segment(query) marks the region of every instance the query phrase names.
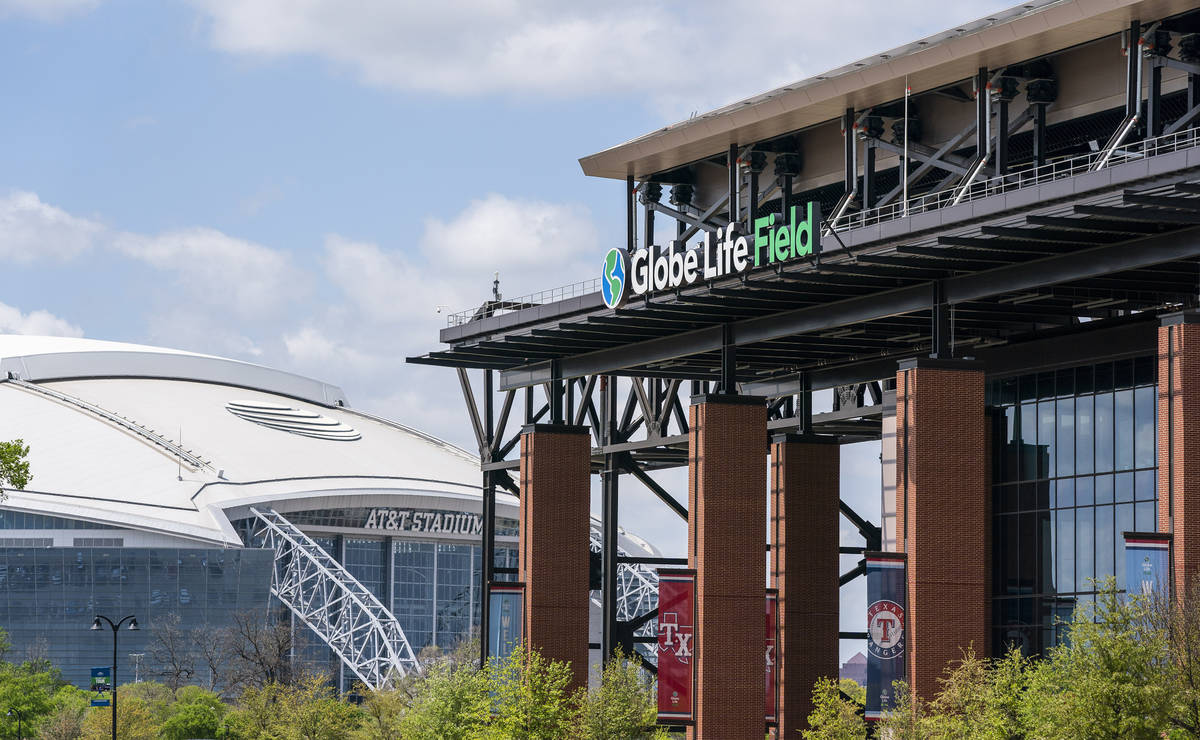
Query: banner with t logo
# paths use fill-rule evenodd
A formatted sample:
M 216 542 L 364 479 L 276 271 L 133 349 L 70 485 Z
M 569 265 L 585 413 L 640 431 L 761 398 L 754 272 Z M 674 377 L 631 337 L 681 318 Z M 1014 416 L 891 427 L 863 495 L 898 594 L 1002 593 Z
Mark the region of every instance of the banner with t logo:
M 774 726 L 777 722 L 778 690 L 777 656 L 778 638 L 778 589 L 767 589 L 766 599 L 765 642 L 766 704 L 765 718 L 767 726 Z
M 867 552 L 865 556 L 867 584 L 867 632 L 868 638 L 866 720 L 877 721 L 895 706 L 894 681 L 905 679 L 906 653 L 905 649 L 906 635 L 906 557 L 903 553 L 883 552 Z
M 1165 533 L 1150 533 L 1124 532 L 1126 565 L 1125 570 L 1125 588 L 1127 593 L 1149 596 L 1158 594 L 1164 597 L 1168 595 L 1169 569 L 1170 535 Z
M 657 634 L 658 642 L 657 687 L 658 722 L 664 724 L 685 724 L 694 721 L 695 647 L 695 571 L 688 569 L 659 569 Z

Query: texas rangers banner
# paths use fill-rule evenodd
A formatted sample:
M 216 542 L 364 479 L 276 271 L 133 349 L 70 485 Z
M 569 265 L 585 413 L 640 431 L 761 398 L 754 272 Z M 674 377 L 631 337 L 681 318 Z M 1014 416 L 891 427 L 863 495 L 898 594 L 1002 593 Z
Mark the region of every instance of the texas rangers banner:
M 768 726 L 773 726 L 777 721 L 778 693 L 777 662 L 778 628 L 778 590 L 768 588 L 766 596 L 765 630 L 766 700 L 765 719 Z
M 659 569 L 657 634 L 658 638 L 657 690 L 658 722 L 662 724 L 685 724 L 694 721 L 693 703 L 695 675 L 694 653 L 696 648 L 694 641 L 695 613 L 695 570 Z
M 1169 567 L 1170 535 L 1165 533 L 1148 533 L 1124 532 L 1126 560 L 1126 592 L 1132 594 L 1152 595 L 1156 593 L 1166 596 L 1169 580 Z
M 488 655 L 499 659 L 507 658 L 521 641 L 522 636 L 524 583 L 516 582 L 491 582 L 489 586 L 488 602 L 489 614 Z
M 895 698 L 893 682 L 905 679 L 905 648 L 906 634 L 905 625 L 906 557 L 902 553 L 870 552 L 865 555 L 867 583 L 867 631 L 868 639 L 866 720 L 877 721 L 894 706 Z

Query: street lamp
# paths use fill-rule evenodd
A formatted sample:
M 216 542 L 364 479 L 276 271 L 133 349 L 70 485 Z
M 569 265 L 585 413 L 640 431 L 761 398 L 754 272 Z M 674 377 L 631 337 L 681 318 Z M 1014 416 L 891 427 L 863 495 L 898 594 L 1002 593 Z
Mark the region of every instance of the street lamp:
M 17 740 L 23 740 L 22 725 L 23 716 L 20 711 L 12 708 L 7 711 L 8 718 L 16 717 L 18 722 L 18 736 Z
M 132 614 L 125 617 L 115 623 L 107 617 L 102 615 L 96 615 L 90 629 L 94 631 L 102 629 L 102 620 L 109 625 L 113 633 L 113 655 L 111 681 L 112 731 L 112 740 L 116 740 L 117 736 L 117 643 L 118 633 L 121 627 L 127 620 L 129 624 L 128 629 L 133 631 L 140 630 L 136 619 Z

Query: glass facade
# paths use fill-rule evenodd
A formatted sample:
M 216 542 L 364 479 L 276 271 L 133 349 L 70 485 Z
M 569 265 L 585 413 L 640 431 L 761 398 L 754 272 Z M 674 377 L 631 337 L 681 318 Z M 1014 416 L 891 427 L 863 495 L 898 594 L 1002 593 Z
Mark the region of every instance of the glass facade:
M 235 613 L 267 610 L 273 555 L 268 551 L 244 549 L 108 548 L 1 548 L 0 553 L 0 626 L 7 630 L 18 660 L 29 654 L 47 658 L 62 670 L 65 679 L 78 686 L 87 686 L 91 668 L 112 663 L 112 635 L 110 630 L 90 631 L 94 615 L 101 614 L 117 619 L 130 614 L 137 616 L 141 630 L 120 632 L 117 675 L 121 682 L 135 678 L 129 653 L 142 653 L 141 677 L 151 676 L 160 668 L 152 662 L 152 644 L 156 626 L 177 614 L 183 629 L 228 627 Z
M 1069 617 L 1077 602 L 1094 597 L 1093 579 L 1115 576 L 1119 588 L 1125 588 L 1123 531 L 1153 531 L 1156 527 L 1156 371 L 1154 358 L 1146 357 L 988 381 L 988 404 L 993 425 L 993 643 L 996 654 L 1013 644 L 1030 654 L 1040 653 L 1061 639 L 1061 622 Z

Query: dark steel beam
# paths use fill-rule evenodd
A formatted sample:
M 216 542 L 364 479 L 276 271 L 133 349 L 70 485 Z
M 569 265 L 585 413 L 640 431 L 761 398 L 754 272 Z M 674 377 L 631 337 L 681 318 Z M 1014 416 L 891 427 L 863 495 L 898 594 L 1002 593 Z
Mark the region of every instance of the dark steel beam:
M 737 321 L 724 327 L 713 326 L 596 352 L 561 359 L 563 373 L 572 376 L 609 372 L 672 360 L 721 349 L 728 334 L 735 346 L 860 323 L 893 316 L 927 310 L 934 303 L 930 284 L 920 284 L 826 304 Z M 1200 256 L 1200 230 L 1188 229 L 1023 262 L 976 273 L 943 279 L 945 303 L 955 304 L 1063 283 L 1102 277 L 1114 273 Z M 521 368 L 505 374 L 503 387 L 539 381 L 548 368 Z
M 1182 213 L 1144 208 L 1126 208 L 1111 206 L 1076 205 L 1073 209 L 1076 214 L 1088 216 L 1097 216 L 1105 218 L 1156 223 L 1164 222 L 1176 224 L 1185 224 L 1189 225 L 1200 224 L 1200 214 Z
M 1082 219 L 1034 215 L 1025 216 L 1025 222 L 1031 226 L 1039 226 L 1076 231 L 1093 231 L 1105 233 L 1136 234 L 1152 234 L 1157 233 L 1161 230 L 1157 225 L 1129 221 L 1107 220 L 1092 218 Z

